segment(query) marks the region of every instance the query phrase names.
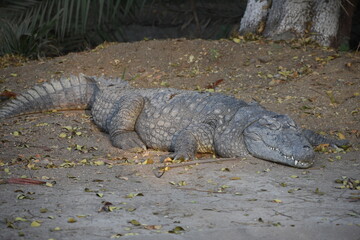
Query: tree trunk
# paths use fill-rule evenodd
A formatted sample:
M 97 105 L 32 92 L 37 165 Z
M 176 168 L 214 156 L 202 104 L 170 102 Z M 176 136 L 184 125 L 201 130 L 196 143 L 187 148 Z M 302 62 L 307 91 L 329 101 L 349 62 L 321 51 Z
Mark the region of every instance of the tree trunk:
M 357 0 L 266 0 L 249 0 L 245 13 L 241 21 L 240 28 L 240 34 L 252 33 L 259 34 L 277 40 L 287 40 L 298 37 L 309 36 L 322 45 L 327 46 L 337 47 L 342 43 L 350 38 L 351 24 L 351 18 L 356 6 Z M 345 31 L 343 22 L 346 22 L 348 27 Z

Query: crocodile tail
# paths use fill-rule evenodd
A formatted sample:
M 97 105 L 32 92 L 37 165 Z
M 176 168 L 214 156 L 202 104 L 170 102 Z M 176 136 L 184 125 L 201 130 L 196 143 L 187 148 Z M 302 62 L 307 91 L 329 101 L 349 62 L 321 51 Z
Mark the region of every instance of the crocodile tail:
M 71 75 L 69 78 L 63 77 L 59 80 L 53 80 L 44 84 L 38 85 L 16 97 L 0 109 L 0 119 L 23 114 L 34 113 L 52 110 L 83 109 L 89 109 L 94 101 L 95 94 L 98 89 L 95 78 L 81 74 L 78 76 Z

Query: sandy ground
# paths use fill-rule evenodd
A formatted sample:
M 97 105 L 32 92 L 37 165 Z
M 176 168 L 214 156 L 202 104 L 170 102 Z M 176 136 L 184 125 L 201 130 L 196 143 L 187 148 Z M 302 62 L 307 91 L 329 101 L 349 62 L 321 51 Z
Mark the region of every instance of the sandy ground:
M 17 93 L 35 84 L 63 75 L 83 73 L 90 75 L 124 76 L 135 87 L 171 87 L 195 90 L 216 91 L 235 96 L 248 101 L 255 99 L 270 110 L 289 115 L 302 126 L 315 130 L 334 138 L 347 138 L 353 146 L 345 151 L 324 148 L 316 154 L 316 161 L 313 167 L 305 170 L 288 167 L 247 156 L 238 160 L 171 169 L 160 178 L 155 177 L 152 170 L 158 163 L 159 156 L 165 153 L 151 150 L 143 152 L 127 152 L 112 147 L 107 135 L 99 130 L 92 122 L 88 112 L 57 112 L 12 118 L 1 122 L 0 137 L 0 177 L 2 181 L 22 177 L 45 181 L 47 185 L 0 184 L 0 239 L 221 239 L 360 239 L 360 191 L 355 187 L 360 177 L 360 57 L 352 53 L 341 53 L 307 44 L 301 40 L 290 43 L 278 43 L 261 40 L 250 42 L 242 41 L 238 43 L 228 40 L 213 41 L 176 39 L 160 41 L 145 41 L 133 43 L 104 44 L 93 50 L 40 61 L 33 61 L 0 69 L 0 91 L 8 90 Z M 212 156 L 198 154 L 198 158 L 208 158 Z

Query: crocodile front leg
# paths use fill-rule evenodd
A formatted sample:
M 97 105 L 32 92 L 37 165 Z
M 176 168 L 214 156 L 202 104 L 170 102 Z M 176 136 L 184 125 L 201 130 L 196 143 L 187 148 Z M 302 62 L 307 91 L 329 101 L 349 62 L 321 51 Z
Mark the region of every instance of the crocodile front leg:
M 146 146 L 135 131 L 134 128 L 136 121 L 144 106 L 144 100 L 142 96 L 136 95 L 127 95 L 120 98 L 116 105 L 117 105 L 117 109 L 112 116 L 108 121 L 108 129 L 113 146 L 123 149 L 139 148 L 146 149 Z
M 177 134 L 175 135 L 171 145 L 171 149 L 175 152 L 171 154 L 164 157 L 162 160 L 168 157 L 172 158 L 175 160 L 190 160 L 195 158 L 195 152 L 214 152 L 214 145 L 213 141 L 214 133 L 214 129 L 211 125 L 204 123 L 200 124 L 193 124 L 182 130 Z

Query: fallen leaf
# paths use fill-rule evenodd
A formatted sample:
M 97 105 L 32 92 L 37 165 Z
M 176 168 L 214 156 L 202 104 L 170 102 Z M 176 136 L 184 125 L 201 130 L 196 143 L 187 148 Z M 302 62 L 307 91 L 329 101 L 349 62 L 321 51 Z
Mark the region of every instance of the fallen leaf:
M 22 134 L 18 131 L 15 131 L 11 134 L 14 136 L 20 136 Z
M 47 213 L 48 211 L 48 209 L 46 208 L 40 208 L 39 212 L 40 210 L 40 213 Z
M 239 43 L 241 42 L 241 39 L 237 38 L 233 38 L 232 40 L 234 41 L 232 42 Z
M 41 225 L 41 223 L 37 221 L 33 221 L 30 226 L 33 227 L 40 227 Z
M 122 234 L 118 233 L 116 234 L 111 235 L 110 239 L 111 238 L 114 239 L 115 238 L 119 238 L 123 236 Z
M 337 134 L 339 138 L 339 139 L 343 140 L 346 139 L 344 134 L 343 134 L 339 132 L 338 134 L 337 132 Z
M 325 193 L 320 191 L 319 188 L 316 188 L 314 192 L 315 194 L 320 195 L 324 195 Z
M 184 181 L 179 181 L 178 184 L 178 186 L 185 186 L 188 184 Z
M 70 217 L 71 218 L 68 218 L 67 222 L 70 223 L 74 223 L 78 221 L 74 218 Z
M 168 231 L 168 233 L 179 234 L 184 231 L 186 230 L 184 228 L 180 226 L 177 226 L 171 230 Z
M 231 177 L 230 180 L 241 180 L 241 178 L 239 177 Z
M 59 136 L 61 138 L 66 138 L 67 136 L 67 134 L 65 133 L 60 133 Z
M 19 217 L 17 217 L 13 220 L 16 221 L 20 221 L 25 222 L 29 220 Z
M 147 225 L 143 227 L 146 229 L 151 230 L 158 230 L 162 228 L 162 225 Z
M 329 146 L 331 145 L 327 144 L 318 144 L 320 145 L 316 146 L 314 150 L 318 152 L 327 152 L 329 150 Z
M 135 226 L 140 226 L 141 225 L 139 221 L 138 223 L 138 221 L 133 219 L 134 220 L 131 220 L 128 222 Z
M 96 166 L 101 166 L 105 165 L 105 162 L 101 160 L 97 160 L 99 161 L 95 161 L 92 163 Z
M 154 160 L 151 159 L 147 159 L 143 162 L 142 163 L 143 165 L 152 164 L 154 163 Z
M 133 198 L 137 196 L 144 196 L 143 193 L 131 193 L 126 196 L 124 197 L 127 198 Z

